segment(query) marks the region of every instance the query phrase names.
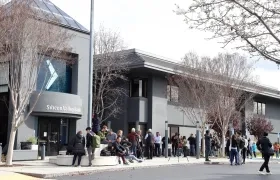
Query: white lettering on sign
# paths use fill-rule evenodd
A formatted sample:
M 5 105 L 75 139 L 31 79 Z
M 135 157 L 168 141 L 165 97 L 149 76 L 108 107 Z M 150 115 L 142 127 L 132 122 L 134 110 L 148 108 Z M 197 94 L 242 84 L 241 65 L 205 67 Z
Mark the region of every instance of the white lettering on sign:
M 47 105 L 46 107 L 48 108 L 45 108 L 49 111 L 54 111 L 65 112 L 80 113 L 81 113 L 81 108 L 66 106 L 61 106 Z

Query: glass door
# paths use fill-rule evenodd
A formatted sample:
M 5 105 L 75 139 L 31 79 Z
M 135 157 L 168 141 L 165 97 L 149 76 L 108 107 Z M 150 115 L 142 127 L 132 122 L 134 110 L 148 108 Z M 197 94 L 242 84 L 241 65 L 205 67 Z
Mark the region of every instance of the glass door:
M 60 120 L 56 118 L 54 118 L 40 117 L 38 121 L 39 126 L 38 131 L 39 144 L 41 142 L 47 143 L 46 144 L 46 156 L 54 156 L 58 154 L 60 141 Z

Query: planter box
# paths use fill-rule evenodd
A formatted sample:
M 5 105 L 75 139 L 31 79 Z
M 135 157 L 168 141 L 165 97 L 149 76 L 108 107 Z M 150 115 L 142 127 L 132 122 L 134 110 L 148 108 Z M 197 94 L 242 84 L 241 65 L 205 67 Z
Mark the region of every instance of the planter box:
M 37 150 L 38 152 L 38 145 L 31 145 L 31 150 Z
M 31 150 L 32 143 L 30 142 L 20 142 L 21 144 L 21 150 Z
M 37 160 L 38 158 L 38 150 L 14 150 L 13 155 L 13 161 L 17 161 L 30 160 Z

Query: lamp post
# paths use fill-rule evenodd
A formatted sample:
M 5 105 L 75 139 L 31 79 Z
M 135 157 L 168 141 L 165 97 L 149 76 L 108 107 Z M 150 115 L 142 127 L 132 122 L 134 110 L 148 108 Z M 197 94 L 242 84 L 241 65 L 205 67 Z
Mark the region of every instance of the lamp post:
M 196 124 L 196 159 L 199 159 L 200 157 L 199 141 L 199 121 L 197 121 Z
M 165 149 L 164 154 L 165 152 L 165 158 L 169 157 L 168 156 L 168 121 L 165 121 Z
M 93 62 L 94 50 L 93 46 L 94 42 L 94 22 L 93 24 L 94 18 L 94 0 L 91 0 L 90 20 L 90 47 L 89 52 L 90 50 L 89 57 L 89 77 L 88 94 L 88 127 L 91 127 L 92 123 L 92 99 L 93 93 L 92 95 L 93 83 Z

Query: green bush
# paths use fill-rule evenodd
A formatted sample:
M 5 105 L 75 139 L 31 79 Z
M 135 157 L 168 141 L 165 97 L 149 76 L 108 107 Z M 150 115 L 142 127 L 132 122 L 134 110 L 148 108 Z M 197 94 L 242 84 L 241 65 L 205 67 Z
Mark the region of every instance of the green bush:
M 37 144 L 37 137 L 31 137 L 27 139 L 27 142 L 31 142 L 33 145 Z

